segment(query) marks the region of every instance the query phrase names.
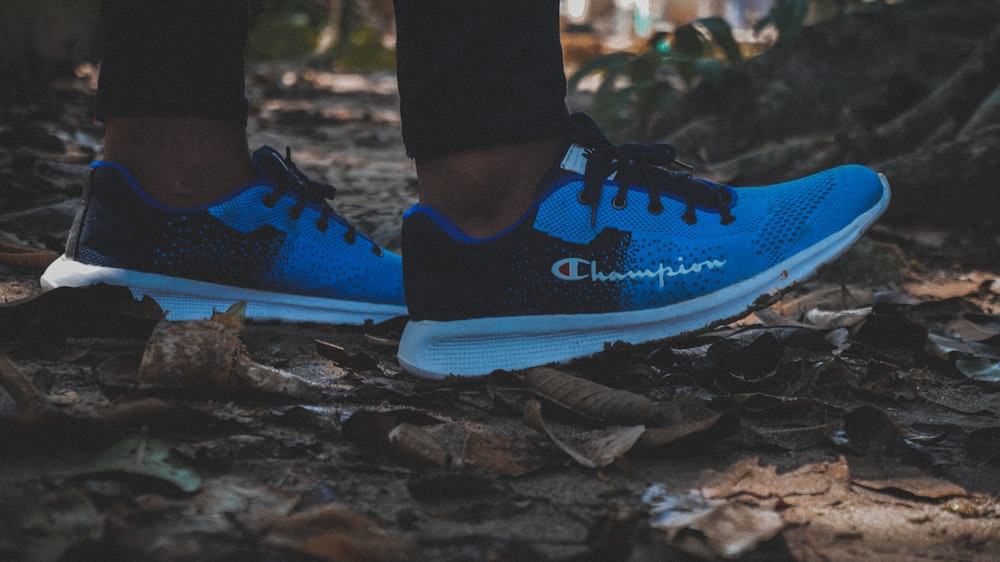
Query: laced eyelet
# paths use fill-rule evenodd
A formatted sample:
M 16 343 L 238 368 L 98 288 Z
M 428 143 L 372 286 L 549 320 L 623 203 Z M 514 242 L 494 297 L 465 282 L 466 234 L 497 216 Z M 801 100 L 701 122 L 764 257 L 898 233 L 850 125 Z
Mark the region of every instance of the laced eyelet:
M 591 205 L 587 199 L 586 194 L 586 189 L 581 189 L 577 196 L 577 201 L 581 204 L 587 206 Z
M 616 196 L 612 200 L 612 207 L 616 210 L 624 210 L 627 205 L 627 198 L 620 198 Z
M 278 202 L 278 198 L 273 196 L 270 194 L 263 197 L 262 202 L 266 208 L 274 208 Z
M 383 252 L 381 247 L 373 244 L 372 249 L 372 253 L 378 257 L 382 257 L 383 256 Z
M 697 215 L 693 212 L 685 212 L 682 216 L 682 220 L 689 225 L 693 225 L 697 223 Z
M 652 202 L 648 205 L 647 210 L 650 214 L 654 215 L 658 215 L 662 213 L 664 209 L 664 207 L 661 202 L 657 200 L 654 204 Z
M 293 220 L 298 220 L 301 216 L 302 211 L 301 208 L 295 207 L 291 207 L 288 212 L 289 217 Z
M 316 227 L 318 231 L 323 232 L 327 232 L 329 224 L 325 216 L 320 215 L 316 222 Z
M 343 237 L 346 243 L 350 244 L 354 244 L 356 241 L 356 233 L 354 229 L 349 229 L 344 233 Z

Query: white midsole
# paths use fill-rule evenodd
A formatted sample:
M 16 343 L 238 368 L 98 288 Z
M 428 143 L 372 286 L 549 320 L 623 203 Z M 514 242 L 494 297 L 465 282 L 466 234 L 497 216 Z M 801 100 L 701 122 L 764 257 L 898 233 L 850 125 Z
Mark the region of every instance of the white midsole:
M 336 324 L 363 324 L 367 322 L 379 322 L 408 314 L 405 306 L 364 302 L 274 292 L 231 286 L 116 268 L 89 265 L 71 260 L 64 255 L 50 265 L 41 278 L 42 288 L 49 289 L 64 286 L 84 286 L 99 283 L 127 286 L 137 298 L 146 295 L 151 296 L 166 311 L 169 320 L 188 320 L 209 317 L 214 310 L 223 311 L 236 302 L 243 301 L 247 303 L 247 318 L 263 320 L 281 320 L 291 322 L 316 322 Z

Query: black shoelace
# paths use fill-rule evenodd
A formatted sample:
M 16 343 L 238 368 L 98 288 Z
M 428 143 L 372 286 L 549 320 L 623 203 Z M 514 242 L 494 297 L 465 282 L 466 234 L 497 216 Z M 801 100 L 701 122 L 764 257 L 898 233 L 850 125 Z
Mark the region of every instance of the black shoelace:
M 588 115 L 577 113 L 571 116 L 570 140 L 584 147 L 587 161 L 584 174 L 584 187 L 579 196 L 580 203 L 591 206 L 591 225 L 596 224 L 596 215 L 604 180 L 614 173 L 619 188 L 611 203 L 615 209 L 624 209 L 629 185 L 647 187 L 649 196 L 648 211 L 652 214 L 658 214 L 663 211 L 661 194 L 671 194 L 685 201 L 686 209 L 681 218 L 685 223 L 694 225 L 697 221 L 696 208 L 717 210 L 720 215 L 721 224 L 728 225 L 736 219 L 730 212 L 732 197 L 726 186 L 699 181 L 688 172 L 672 169 L 677 167 L 692 170 L 691 166 L 677 160 L 674 147 L 664 143 L 643 144 L 629 143 L 618 145 L 611 143 Z
M 313 180 L 297 168 L 291 157 L 290 147 L 286 147 L 286 153 L 282 160 L 288 174 L 277 174 L 277 178 L 272 178 L 276 184 L 276 188 L 264 198 L 264 204 L 269 207 L 273 207 L 281 196 L 286 194 L 295 199 L 295 203 L 289 210 L 290 217 L 294 220 L 298 220 L 307 202 L 313 202 L 319 204 L 322 209 L 322 215 L 317 219 L 316 228 L 322 232 L 326 232 L 331 221 L 336 220 L 335 211 L 329 206 L 328 201 L 334 198 L 336 191 L 334 186 Z M 347 229 L 344 235 L 345 242 L 353 245 L 358 237 L 355 227 L 347 221 L 343 221 Z M 382 248 L 372 241 L 372 250 L 378 257 L 382 255 Z

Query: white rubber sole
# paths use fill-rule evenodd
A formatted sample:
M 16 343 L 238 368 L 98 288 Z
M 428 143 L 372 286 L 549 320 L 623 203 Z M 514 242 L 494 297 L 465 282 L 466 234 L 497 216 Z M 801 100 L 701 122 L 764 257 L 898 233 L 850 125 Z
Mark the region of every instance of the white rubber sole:
M 877 204 L 832 236 L 753 277 L 701 297 L 655 309 L 611 313 L 534 316 L 494 317 L 444 322 L 434 321 L 411 321 L 405 327 L 397 357 L 404 370 L 419 377 L 437 379 L 451 375 L 464 376 L 484 375 L 499 369 L 514 370 L 550 363 L 558 363 L 599 353 L 608 344 L 621 341 L 634 344 L 658 340 L 700 331 L 740 317 L 771 302 L 784 291 L 814 274 L 822 265 L 835 259 L 856 243 L 888 206 L 890 191 L 887 179 L 879 174 L 884 193 Z
M 408 314 L 405 306 L 361 302 L 279 293 L 217 284 L 129 270 L 88 265 L 61 256 L 48 267 L 41 278 L 42 288 L 49 289 L 64 286 L 83 286 L 102 283 L 129 287 L 135 297 L 151 296 L 167 314 L 168 320 L 189 320 L 209 317 L 215 311 L 225 311 L 236 302 L 243 301 L 247 303 L 246 316 L 251 319 L 360 325 L 369 322 L 379 322 Z

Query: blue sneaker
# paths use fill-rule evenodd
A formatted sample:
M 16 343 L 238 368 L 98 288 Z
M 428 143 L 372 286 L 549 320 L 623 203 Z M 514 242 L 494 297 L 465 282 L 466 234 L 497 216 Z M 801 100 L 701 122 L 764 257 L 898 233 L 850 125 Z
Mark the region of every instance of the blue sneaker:
M 48 268 L 41 279 L 43 287 L 81 286 L 99 283 L 128 286 L 136 296 L 151 295 L 173 320 L 203 318 L 238 301 L 247 301 L 247 318 L 356 324 L 380 321 L 407 314 L 403 295 L 401 258 L 361 235 L 327 204 L 335 188 L 310 180 L 286 157 L 265 146 L 252 155 L 263 179 L 244 185 L 226 197 L 207 206 L 187 209 L 166 208 L 151 200 L 124 166 L 108 162 L 94 163 L 83 207 L 72 228 L 65 254 Z
M 885 177 L 861 166 L 843 166 L 795 181 L 762 187 L 736 188 L 705 181 L 675 170 L 674 149 L 668 145 L 611 144 L 585 114 L 571 116 L 571 144 L 559 166 L 542 182 L 537 202 L 509 230 L 480 240 L 466 235 L 434 208 L 417 205 L 405 213 L 403 233 L 404 276 L 410 320 L 403 333 L 398 355 L 402 367 L 417 376 L 482 375 L 497 369 L 516 369 L 592 355 L 614 342 L 640 343 L 699 331 L 739 317 L 772 302 L 785 289 L 805 279 L 853 245 L 889 205 L 889 188 Z

